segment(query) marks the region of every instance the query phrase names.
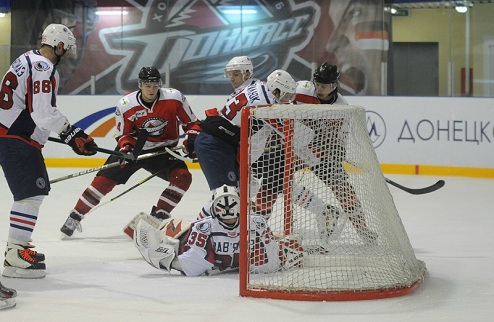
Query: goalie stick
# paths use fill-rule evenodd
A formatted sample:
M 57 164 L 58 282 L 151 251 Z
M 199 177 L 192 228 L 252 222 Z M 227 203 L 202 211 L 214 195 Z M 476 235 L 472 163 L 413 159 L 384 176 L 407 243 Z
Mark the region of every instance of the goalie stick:
M 50 184 L 51 184 L 62 181 L 80 176 L 105 169 L 107 169 L 115 167 L 120 166 L 120 162 L 113 162 L 115 163 L 111 163 L 96 167 L 84 170 L 68 175 L 51 180 L 50 179 Z M 157 151 L 159 152 L 155 152 L 139 155 L 141 156 L 137 157 L 137 161 L 168 153 L 168 151 Z M 173 151 L 182 149 L 182 146 L 178 146 L 171 149 Z
M 417 195 L 429 193 L 433 192 L 441 188 L 445 185 L 445 181 L 444 180 L 440 180 L 435 183 L 435 184 L 422 188 L 409 188 L 401 185 L 387 178 L 384 179 L 387 183 L 392 185 L 402 190 L 411 194 Z

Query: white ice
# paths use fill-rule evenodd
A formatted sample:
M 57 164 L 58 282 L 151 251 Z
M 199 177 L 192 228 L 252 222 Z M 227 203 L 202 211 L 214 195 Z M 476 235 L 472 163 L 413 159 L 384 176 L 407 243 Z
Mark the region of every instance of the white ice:
M 417 257 L 426 262 L 429 274 L 422 286 L 410 295 L 388 299 L 347 302 L 307 302 L 246 298 L 238 296 L 238 274 L 191 278 L 159 271 L 146 263 L 130 241 L 122 232 L 123 226 L 139 211 L 149 212 L 163 188 L 163 180 L 153 179 L 118 199 L 100 207 L 82 221 L 83 233 L 72 240 L 60 240 L 59 230 L 79 196 L 94 177 L 90 174 L 53 184 L 51 194 L 45 198 L 33 237 L 37 249 L 46 255 L 47 277 L 35 280 L 0 278 L 4 285 L 18 289 L 17 307 L 0 311 L 0 321 L 248 321 L 382 321 L 494 321 L 494 180 L 453 177 L 445 177 L 446 186 L 436 192 L 424 195 L 411 195 L 391 186 L 389 187 Z M 194 219 L 203 203 L 210 197 L 201 170 L 192 170 L 194 180 L 190 190 L 173 213 L 175 217 Z M 13 198 L 2 175 L 0 181 L 0 242 L 6 242 L 9 225 L 9 213 Z M 433 183 L 442 178 L 430 176 L 408 176 L 388 175 L 389 178 L 409 187 L 422 187 Z M 107 196 L 108 200 L 149 175 L 139 170 L 125 186 L 119 186 Z M 48 168 L 52 179 L 81 170 L 68 168 Z

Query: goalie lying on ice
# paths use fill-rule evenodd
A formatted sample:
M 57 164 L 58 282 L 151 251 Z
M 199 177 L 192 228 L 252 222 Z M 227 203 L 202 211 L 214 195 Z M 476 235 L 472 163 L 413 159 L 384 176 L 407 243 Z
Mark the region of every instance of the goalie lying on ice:
M 134 243 L 144 259 L 151 265 L 156 268 L 167 271 L 176 270 L 187 276 L 209 275 L 239 268 L 239 239 L 240 231 L 239 222 L 240 200 L 236 187 L 224 185 L 214 191 L 211 207 L 211 216 L 193 222 L 177 219 L 168 219 L 160 223 L 149 215 L 142 213 L 138 219 L 134 235 Z M 303 250 L 298 241 L 287 236 L 280 239 L 276 238 L 270 230 L 263 217 L 256 215 L 250 215 L 250 258 L 252 273 L 268 273 L 301 265 L 303 258 Z

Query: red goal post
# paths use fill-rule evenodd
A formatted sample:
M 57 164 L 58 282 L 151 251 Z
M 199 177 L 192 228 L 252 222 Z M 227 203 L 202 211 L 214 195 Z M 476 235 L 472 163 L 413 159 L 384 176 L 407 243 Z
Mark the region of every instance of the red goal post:
M 425 264 L 416 258 L 386 183 L 367 131 L 364 108 L 359 106 L 339 105 L 274 105 L 259 107 L 245 107 L 242 112 L 240 155 L 240 195 L 241 199 L 240 236 L 240 295 L 252 297 L 297 300 L 327 301 L 376 299 L 406 295 L 412 292 L 420 285 L 427 273 Z M 256 239 L 250 236 L 251 231 L 249 215 L 260 209 L 270 214 L 267 223 L 277 240 L 296 240 L 303 249 L 303 258 L 294 265 L 288 265 L 283 262 L 275 272 L 263 274 L 254 273 L 259 254 L 250 250 L 262 245 L 252 245 Z M 260 191 L 278 192 L 262 198 Z M 280 258 L 283 253 L 280 245 Z

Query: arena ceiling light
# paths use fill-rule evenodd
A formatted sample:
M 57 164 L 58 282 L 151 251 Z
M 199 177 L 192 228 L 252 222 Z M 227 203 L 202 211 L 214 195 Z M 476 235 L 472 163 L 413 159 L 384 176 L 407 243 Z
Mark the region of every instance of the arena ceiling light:
M 464 2 L 458 2 L 455 8 L 455 10 L 459 13 L 466 13 L 468 9 L 466 1 L 462 1 Z

